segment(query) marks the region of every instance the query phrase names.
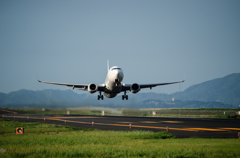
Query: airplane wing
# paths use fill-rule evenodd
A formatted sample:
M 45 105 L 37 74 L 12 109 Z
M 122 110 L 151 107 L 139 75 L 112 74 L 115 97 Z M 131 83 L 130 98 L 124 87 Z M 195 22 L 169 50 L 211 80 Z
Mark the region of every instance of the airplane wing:
M 182 81 L 175 82 L 163 83 L 147 84 L 139 84 L 139 85 L 141 89 L 144 88 L 150 88 L 151 89 L 153 87 L 159 86 L 172 84 L 181 83 L 185 81 L 186 80 L 182 80 Z M 123 84 L 122 87 L 122 91 L 125 91 L 130 90 L 131 84 Z
M 87 90 L 88 88 L 88 84 L 75 84 L 63 83 L 49 82 L 42 81 L 38 80 L 38 82 L 43 83 L 52 84 L 57 85 L 61 85 L 71 87 L 74 89 L 75 88 L 80 88 L 82 90 Z M 98 89 L 99 91 L 103 91 L 104 87 L 104 85 L 98 85 Z
M 180 83 L 184 82 L 184 80 L 176 82 L 164 83 L 150 84 L 140 84 L 140 87 L 143 88 L 150 88 L 158 86 L 165 85 L 173 84 Z

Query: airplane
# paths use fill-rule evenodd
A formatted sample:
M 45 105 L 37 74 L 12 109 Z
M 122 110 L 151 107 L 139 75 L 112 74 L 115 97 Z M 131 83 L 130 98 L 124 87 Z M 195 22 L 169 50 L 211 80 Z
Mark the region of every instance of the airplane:
M 126 95 L 127 91 L 129 91 L 135 94 L 139 92 L 140 90 L 144 88 L 148 88 L 152 89 L 152 87 L 160 86 L 165 85 L 180 83 L 184 82 L 185 80 L 180 81 L 176 82 L 165 83 L 145 84 L 140 84 L 136 83 L 130 84 L 126 84 L 122 83 L 124 76 L 123 70 L 119 67 L 118 66 L 114 66 L 109 69 L 109 62 L 107 62 L 108 70 L 108 71 L 105 82 L 104 84 L 98 84 L 98 85 L 94 83 L 86 84 L 73 84 L 63 83 L 49 82 L 38 80 L 38 82 L 43 83 L 58 85 L 69 86 L 67 87 L 72 87 L 72 89 L 76 88 L 80 88 L 80 90 L 84 90 L 89 92 L 92 94 L 98 91 L 99 91 L 98 100 L 103 100 L 104 98 L 102 94 L 103 91 L 104 96 L 108 98 L 112 98 L 116 97 L 118 93 L 124 92 L 124 95 L 122 95 L 122 100 L 126 99 L 127 101 L 128 99 L 128 95 Z

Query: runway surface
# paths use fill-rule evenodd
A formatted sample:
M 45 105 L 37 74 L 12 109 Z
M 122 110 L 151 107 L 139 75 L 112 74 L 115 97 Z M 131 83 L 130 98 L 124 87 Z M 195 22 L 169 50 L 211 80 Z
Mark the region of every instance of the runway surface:
M 207 138 L 238 138 L 238 132 L 240 132 L 240 119 L 223 119 L 201 118 L 181 118 L 159 117 L 137 117 L 115 116 L 97 116 L 75 115 L 69 115 L 35 116 L 20 116 L 16 114 L 14 118 L 14 113 L 9 113 L 10 115 L 5 115 L 4 117 L 10 119 L 18 121 L 31 122 L 39 122 L 51 124 L 59 124 L 63 125 L 79 127 L 84 128 L 91 128 L 105 130 L 129 131 L 138 130 L 152 131 L 157 132 L 162 131 L 166 131 L 167 125 L 169 129 L 169 133 L 173 134 L 178 138 L 188 138 L 192 137 Z M 1 117 L 3 117 L 3 113 L 7 113 L 6 111 L 0 111 Z

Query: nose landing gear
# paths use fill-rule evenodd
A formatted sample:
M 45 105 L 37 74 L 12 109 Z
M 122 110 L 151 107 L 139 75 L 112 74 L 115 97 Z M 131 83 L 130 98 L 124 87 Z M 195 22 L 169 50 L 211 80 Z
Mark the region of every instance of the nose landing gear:
M 115 83 L 116 87 L 122 86 L 121 85 L 121 84 L 119 80 L 120 79 L 115 79 Z

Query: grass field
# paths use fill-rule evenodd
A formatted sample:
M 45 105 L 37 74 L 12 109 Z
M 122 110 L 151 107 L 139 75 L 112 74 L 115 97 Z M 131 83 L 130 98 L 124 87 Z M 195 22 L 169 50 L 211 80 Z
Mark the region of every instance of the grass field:
M 228 158 L 240 157 L 240 152 L 239 148 L 240 144 L 240 139 L 205 139 L 199 138 L 181 139 L 177 139 L 169 133 L 164 132 L 154 133 L 152 132 L 136 131 L 129 132 L 103 131 L 91 129 L 83 129 L 74 127 L 36 123 L 26 123 L 2 119 L 1 117 L 0 122 L 0 157 L 59 157 L 165 157 L 183 158 L 202 157 L 230 157 Z M 25 133 L 21 135 L 15 135 L 15 127 L 24 127 Z

